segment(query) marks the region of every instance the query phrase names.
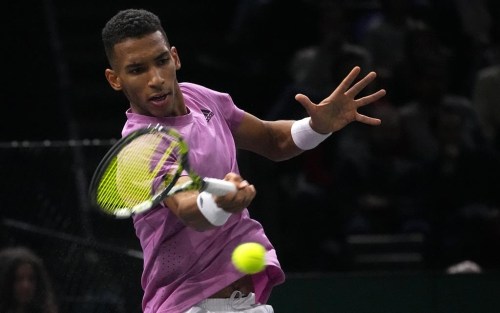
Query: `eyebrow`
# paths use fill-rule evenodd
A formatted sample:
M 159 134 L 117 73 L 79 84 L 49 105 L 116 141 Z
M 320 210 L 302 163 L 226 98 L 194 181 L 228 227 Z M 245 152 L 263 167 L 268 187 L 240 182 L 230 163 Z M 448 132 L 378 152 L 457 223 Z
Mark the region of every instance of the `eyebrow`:
M 133 63 L 126 65 L 125 68 L 127 70 L 134 69 L 142 66 L 144 64 L 142 63 L 133 62 Z
M 156 57 L 155 60 L 158 60 L 170 55 L 170 50 L 167 50 Z
M 144 64 L 143 63 L 133 62 L 133 63 L 126 65 L 125 68 L 127 70 L 133 69 L 139 67 L 140 67 Z M 168 50 L 164 52 L 163 52 L 154 58 L 155 61 L 159 60 L 165 57 L 170 55 L 170 51 Z

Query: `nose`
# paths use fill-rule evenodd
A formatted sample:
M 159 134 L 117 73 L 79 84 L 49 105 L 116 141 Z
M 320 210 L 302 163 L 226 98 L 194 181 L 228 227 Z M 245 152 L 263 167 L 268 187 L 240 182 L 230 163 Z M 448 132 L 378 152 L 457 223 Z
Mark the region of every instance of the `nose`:
M 149 86 L 153 88 L 156 88 L 162 85 L 163 85 L 164 81 L 165 81 L 161 73 L 160 69 L 154 68 L 151 70 L 151 74 L 149 82 Z

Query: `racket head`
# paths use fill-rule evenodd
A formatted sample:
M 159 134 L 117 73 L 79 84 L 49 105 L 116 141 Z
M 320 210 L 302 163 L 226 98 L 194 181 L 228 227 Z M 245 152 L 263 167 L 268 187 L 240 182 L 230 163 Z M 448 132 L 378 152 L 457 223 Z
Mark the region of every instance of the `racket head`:
M 175 129 L 156 125 L 137 130 L 122 138 L 111 147 L 99 164 L 95 171 L 90 184 L 89 193 L 91 204 L 105 213 L 120 218 L 124 218 L 148 210 L 157 205 L 166 197 L 184 171 L 189 172 L 188 153 L 188 146 L 181 136 Z

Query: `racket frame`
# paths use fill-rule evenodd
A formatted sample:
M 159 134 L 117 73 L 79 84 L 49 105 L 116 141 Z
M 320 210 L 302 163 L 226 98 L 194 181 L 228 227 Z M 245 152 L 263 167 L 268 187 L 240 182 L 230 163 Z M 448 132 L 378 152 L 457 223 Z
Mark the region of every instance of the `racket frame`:
M 113 145 L 100 162 L 93 175 L 89 190 L 89 194 L 92 205 L 108 215 L 111 215 L 117 218 L 127 218 L 134 214 L 138 214 L 146 211 L 158 205 L 167 197 L 182 191 L 193 190 L 206 191 L 218 196 L 224 195 L 237 190 L 235 185 L 229 181 L 213 178 L 202 178 L 190 169 L 188 158 L 189 147 L 180 134 L 175 129 L 157 124 L 153 126 L 149 124 L 147 127 L 139 129 L 122 138 Z M 103 208 L 98 201 L 98 191 L 101 179 L 116 156 L 131 142 L 138 137 L 147 134 L 156 132 L 161 132 L 178 139 L 180 153 L 178 157 L 180 161 L 175 173 L 173 174 L 171 182 L 165 188 L 148 199 L 130 208 L 121 208 L 110 210 Z M 190 180 L 180 185 L 176 184 L 183 171 L 187 171 Z M 165 181 L 166 174 L 161 179 Z
M 120 139 L 109 149 L 100 162 L 93 175 L 89 190 L 89 196 L 92 206 L 100 209 L 100 211 L 118 218 L 127 218 L 134 214 L 138 214 L 146 211 L 159 204 L 163 199 L 167 197 L 184 170 L 188 172 L 191 179 L 193 180 L 192 174 L 189 168 L 189 163 L 187 158 L 188 148 L 181 135 L 172 128 L 165 127 L 158 124 L 153 126 L 151 124 L 146 127 L 134 131 L 128 135 Z M 112 211 L 104 208 L 99 204 L 98 197 L 98 191 L 102 177 L 116 157 L 130 142 L 143 135 L 157 132 L 162 132 L 177 138 L 180 144 L 181 158 L 179 165 L 172 179 L 172 182 L 160 192 L 155 194 L 151 198 L 140 203 L 130 208 L 119 208 Z M 190 181 L 182 185 L 185 187 L 193 185 L 194 181 Z M 176 192 L 182 191 L 180 187 L 175 188 Z

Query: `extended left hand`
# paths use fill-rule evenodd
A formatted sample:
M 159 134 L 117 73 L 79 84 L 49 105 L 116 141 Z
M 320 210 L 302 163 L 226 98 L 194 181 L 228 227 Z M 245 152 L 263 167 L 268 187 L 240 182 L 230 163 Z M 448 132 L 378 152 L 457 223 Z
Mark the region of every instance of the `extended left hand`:
M 380 119 L 371 117 L 358 113 L 358 108 L 374 102 L 385 96 L 386 91 L 383 89 L 364 97 L 357 99 L 354 98 L 369 84 L 377 77 L 376 72 L 371 72 L 351 87 L 352 84 L 361 71 L 360 67 L 356 66 L 351 71 L 331 94 L 318 104 L 314 104 L 308 97 L 302 94 L 297 94 L 295 98 L 306 110 L 311 118 L 311 126 L 316 132 L 324 134 L 337 131 L 354 121 L 375 126 L 381 123 Z

